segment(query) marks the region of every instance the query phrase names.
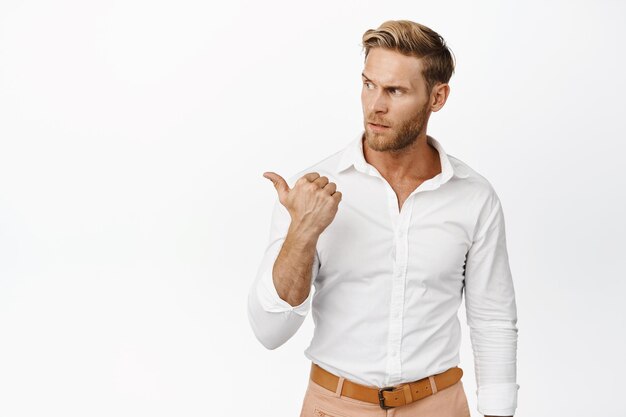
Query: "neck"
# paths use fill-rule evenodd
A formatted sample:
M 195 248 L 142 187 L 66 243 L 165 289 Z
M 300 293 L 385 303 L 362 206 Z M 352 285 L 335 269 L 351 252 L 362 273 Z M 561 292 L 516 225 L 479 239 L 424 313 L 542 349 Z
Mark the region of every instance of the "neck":
M 369 147 L 364 136 L 362 136 L 364 156 L 366 161 L 377 169 L 383 177 L 396 181 L 409 181 L 424 180 L 433 177 L 441 172 L 441 166 L 439 153 L 428 141 L 426 132 L 417 138 L 412 144 L 398 151 L 377 151 Z

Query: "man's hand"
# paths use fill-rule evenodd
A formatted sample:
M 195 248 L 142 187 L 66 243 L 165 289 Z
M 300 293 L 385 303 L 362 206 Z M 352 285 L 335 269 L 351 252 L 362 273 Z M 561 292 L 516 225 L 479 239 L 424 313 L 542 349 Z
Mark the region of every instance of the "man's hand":
M 293 306 L 297 306 L 303 303 L 310 293 L 312 276 L 312 268 L 315 257 L 317 240 L 322 232 L 333 220 L 338 210 L 338 205 L 341 199 L 341 193 L 337 191 L 335 183 L 330 183 L 327 177 L 322 177 L 317 173 L 308 173 L 297 180 L 293 189 L 289 189 L 287 182 L 278 174 L 271 172 L 265 172 L 264 177 L 272 181 L 278 193 L 279 201 L 287 210 L 291 217 L 291 222 L 284 241 L 273 267 L 272 271 L 273 283 L 280 298 Z

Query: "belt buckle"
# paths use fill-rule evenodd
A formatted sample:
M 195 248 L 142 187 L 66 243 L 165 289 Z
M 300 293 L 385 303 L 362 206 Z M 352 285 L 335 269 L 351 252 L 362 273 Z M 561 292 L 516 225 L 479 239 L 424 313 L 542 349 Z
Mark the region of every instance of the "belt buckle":
M 394 406 L 388 406 L 384 404 L 385 399 L 383 395 L 383 391 L 393 391 L 395 387 L 386 387 L 378 390 L 378 394 L 379 402 L 380 407 L 385 410 L 392 408 L 396 407 Z

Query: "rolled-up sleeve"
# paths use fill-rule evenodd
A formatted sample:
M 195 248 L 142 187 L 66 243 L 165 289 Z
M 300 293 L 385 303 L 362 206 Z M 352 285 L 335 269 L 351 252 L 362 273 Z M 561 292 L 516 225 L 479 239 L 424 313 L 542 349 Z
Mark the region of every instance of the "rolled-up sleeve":
M 270 231 L 270 238 L 253 284 L 249 290 L 247 311 L 249 322 L 257 339 L 268 349 L 275 349 L 283 344 L 292 337 L 301 326 L 310 310 L 313 288 L 309 292 L 308 296 L 299 306 L 292 306 L 284 300 L 280 298 L 273 282 L 273 267 L 284 242 L 291 220 L 288 212 L 277 199 L 273 210 Z M 319 270 L 319 257 L 316 250 L 312 268 L 312 277 L 311 282 L 313 282 Z
M 494 191 L 483 211 L 482 219 L 467 255 L 465 269 L 465 296 L 466 314 L 473 351 L 477 389 L 477 410 L 484 415 L 501 416 L 511 416 L 515 414 L 519 386 L 516 382 L 516 360 L 518 335 L 517 320 L 517 312 L 513 282 L 509 264 L 506 242 L 504 217 L 501 203 Z

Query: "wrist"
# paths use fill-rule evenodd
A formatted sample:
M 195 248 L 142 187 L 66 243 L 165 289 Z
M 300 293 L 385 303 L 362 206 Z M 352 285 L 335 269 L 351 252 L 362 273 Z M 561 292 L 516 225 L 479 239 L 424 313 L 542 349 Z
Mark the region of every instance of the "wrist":
M 320 232 L 313 228 L 306 226 L 301 223 L 292 222 L 289 227 L 287 235 L 291 241 L 299 246 L 304 247 L 311 246 L 315 247 L 320 236 Z

